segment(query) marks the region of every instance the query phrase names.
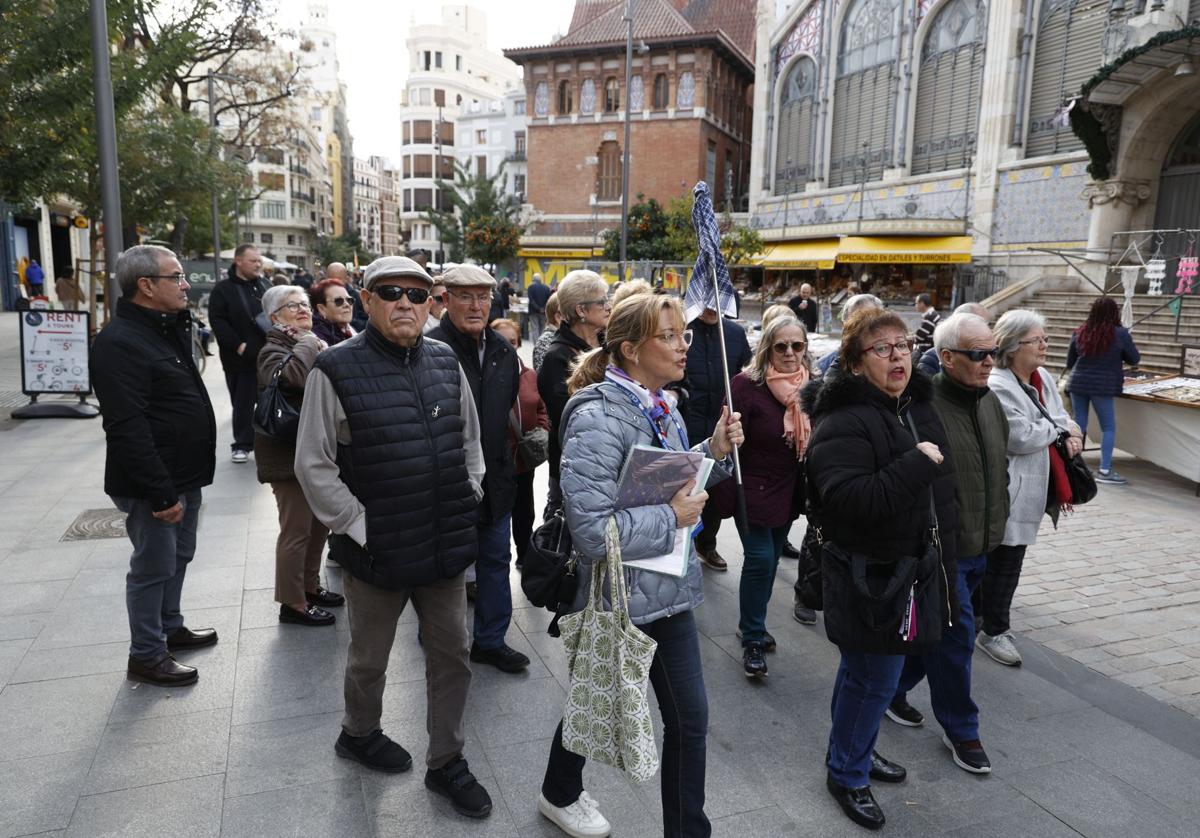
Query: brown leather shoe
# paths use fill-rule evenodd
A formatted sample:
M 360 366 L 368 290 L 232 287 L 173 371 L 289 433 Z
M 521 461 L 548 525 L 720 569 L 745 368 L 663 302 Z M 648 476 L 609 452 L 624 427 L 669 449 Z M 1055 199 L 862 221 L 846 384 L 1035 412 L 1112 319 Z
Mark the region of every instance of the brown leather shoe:
M 715 548 L 704 550 L 697 547 L 696 552 L 701 562 L 712 570 L 724 572 L 728 570 L 727 562 L 721 556 Z
M 198 648 L 215 644 L 219 640 L 215 628 L 207 628 L 192 630 L 186 627 L 182 627 L 167 636 L 167 646 L 170 651 Z
M 128 668 L 127 673 L 129 677 L 159 686 L 168 687 L 182 686 L 195 683 L 198 679 L 198 670 L 194 667 L 184 665 L 177 662 L 169 654 L 161 660 L 152 664 L 138 659 L 131 656 L 128 661 Z

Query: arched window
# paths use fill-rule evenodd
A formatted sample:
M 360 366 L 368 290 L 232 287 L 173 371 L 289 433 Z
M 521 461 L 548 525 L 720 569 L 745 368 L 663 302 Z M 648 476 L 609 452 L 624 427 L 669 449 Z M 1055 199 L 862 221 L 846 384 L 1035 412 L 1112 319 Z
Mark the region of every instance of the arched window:
M 695 80 L 692 71 L 686 71 L 681 74 L 678 85 L 677 96 L 677 107 L 681 109 L 689 109 L 694 107 L 695 99 Z
M 620 108 L 620 87 L 616 77 L 610 77 L 605 80 L 604 97 L 604 112 L 608 113 L 617 112 Z
M 573 91 L 569 80 L 563 80 L 558 83 L 557 94 L 557 115 L 567 115 L 571 113 L 573 109 Z
M 984 53 L 984 31 L 986 23 L 986 8 L 980 0 L 951 0 L 937 15 L 928 31 L 921 54 L 917 94 L 911 172 L 921 174 L 966 166 L 976 142 Z
M 895 60 L 898 54 L 901 34 L 901 0 L 856 0 L 843 21 L 835 85 L 829 185 L 838 186 L 881 177 L 884 169 L 892 164 L 892 150 L 896 111 Z
M 595 82 L 591 79 L 585 79 L 581 86 L 580 111 L 583 114 L 591 114 L 595 112 L 596 98 Z
M 656 110 L 665 110 L 669 105 L 669 86 L 667 77 L 665 73 L 660 73 L 655 76 L 653 86 L 653 102 L 652 107 Z
M 631 111 L 639 111 L 643 110 L 645 105 L 644 96 L 644 88 L 643 77 L 640 75 L 634 75 L 630 80 L 630 84 L 628 100 L 628 105 Z
M 784 80 L 778 112 L 778 128 L 775 161 L 775 194 L 784 194 L 803 190 L 807 181 L 814 179 L 813 167 L 817 101 L 817 69 L 814 61 L 806 56 L 798 59 L 792 66 Z
M 1155 220 L 1155 229 L 1196 229 L 1200 224 L 1200 119 L 1196 119 L 1182 131 L 1165 161 L 1158 190 Z
M 546 82 L 538 82 L 535 88 L 534 103 L 534 115 L 537 117 L 543 117 L 549 115 L 549 97 L 548 86 Z
M 601 144 L 598 155 L 597 178 L 597 201 L 617 201 L 621 199 L 622 163 L 620 151 L 616 141 L 606 141 Z
M 1084 147 L 1070 127 L 1067 115 L 1067 106 L 1070 100 L 1103 63 L 1103 40 L 1109 13 L 1109 0 L 1043 0 L 1036 37 L 1025 154 L 1030 157 L 1076 150 Z

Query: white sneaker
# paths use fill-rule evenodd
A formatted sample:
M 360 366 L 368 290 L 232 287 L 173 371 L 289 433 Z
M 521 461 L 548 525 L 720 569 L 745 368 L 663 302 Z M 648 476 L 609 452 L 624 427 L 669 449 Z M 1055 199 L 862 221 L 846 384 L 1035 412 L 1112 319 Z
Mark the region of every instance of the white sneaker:
M 538 811 L 566 834 L 575 838 L 601 838 L 610 834 L 611 826 L 599 811 L 597 803 L 585 790 L 578 800 L 566 807 L 556 807 L 547 800 L 544 795 L 539 793 L 538 804 Z
M 232 463 L 246 463 L 248 460 L 248 452 L 241 450 L 233 450 L 231 457 Z
M 1021 666 L 1022 658 L 1015 646 L 1011 632 L 1007 632 L 993 637 L 982 631 L 976 635 L 976 646 L 994 660 L 1008 666 Z

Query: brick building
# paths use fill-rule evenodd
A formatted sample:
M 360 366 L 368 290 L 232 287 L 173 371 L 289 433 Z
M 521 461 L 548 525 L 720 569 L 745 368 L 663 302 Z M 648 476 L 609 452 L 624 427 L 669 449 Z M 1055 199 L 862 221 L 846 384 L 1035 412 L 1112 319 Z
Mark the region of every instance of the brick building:
M 630 200 L 640 193 L 664 203 L 687 194 L 698 180 L 708 181 L 718 207 L 745 210 L 749 188 L 752 89 L 754 76 L 755 4 L 737 0 L 640 0 L 635 5 L 633 67 L 628 91 L 625 80 L 626 25 L 623 0 L 577 0 L 568 33 L 550 45 L 507 49 L 505 55 L 524 68 L 528 124 L 528 201 L 533 207 L 535 220 L 523 240 L 527 272 L 538 269 L 552 278 L 572 265 L 548 263 L 591 258 L 603 231 L 620 225 L 624 108 L 630 111 Z

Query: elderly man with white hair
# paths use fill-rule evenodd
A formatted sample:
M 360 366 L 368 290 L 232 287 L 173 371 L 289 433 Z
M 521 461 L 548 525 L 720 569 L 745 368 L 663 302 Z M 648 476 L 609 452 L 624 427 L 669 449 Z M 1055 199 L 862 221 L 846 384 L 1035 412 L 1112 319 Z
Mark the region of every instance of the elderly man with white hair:
M 957 597 L 961 613 L 952 616 L 937 646 L 925 655 L 908 657 L 887 716 L 900 725 L 921 726 L 924 716 L 907 702 L 905 695 L 927 676 L 934 715 L 943 729 L 943 740 L 958 767 L 976 774 L 990 773 L 991 765 L 979 737 L 979 711 L 971 696 L 971 667 L 975 636 L 975 619 L 970 598 L 985 574 L 988 553 L 1002 542 L 1008 515 L 1007 449 L 1009 430 L 1003 407 L 988 385 L 999 349 L 985 319 L 971 313 L 957 313 L 938 324 L 933 336 L 943 369 L 933 380 L 935 408 L 946 430 L 955 474 L 955 493 L 960 517 L 956 534 Z

